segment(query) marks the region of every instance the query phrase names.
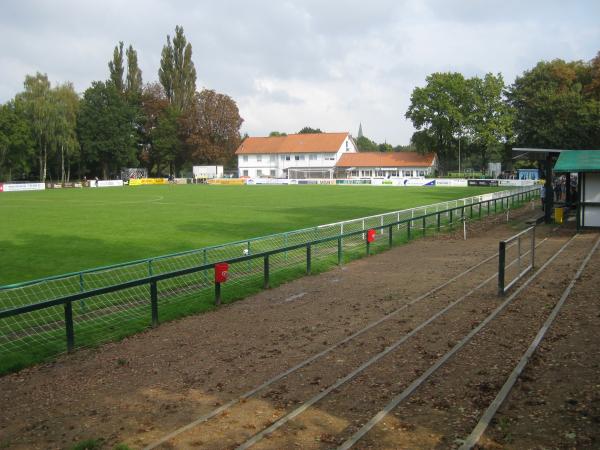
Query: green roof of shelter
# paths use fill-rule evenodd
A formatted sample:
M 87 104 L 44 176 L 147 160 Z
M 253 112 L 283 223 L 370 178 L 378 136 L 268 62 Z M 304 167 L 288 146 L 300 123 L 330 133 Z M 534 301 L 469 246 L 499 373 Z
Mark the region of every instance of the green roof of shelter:
M 600 172 L 600 150 L 570 150 L 561 152 L 559 157 L 555 165 L 554 170 L 556 172 Z

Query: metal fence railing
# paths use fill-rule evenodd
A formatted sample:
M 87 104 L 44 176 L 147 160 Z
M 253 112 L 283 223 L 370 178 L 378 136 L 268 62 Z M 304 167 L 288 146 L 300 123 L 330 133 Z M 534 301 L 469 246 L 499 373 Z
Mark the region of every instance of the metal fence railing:
M 520 279 L 527 273 L 534 268 L 535 264 L 536 226 L 534 225 L 507 239 L 499 242 L 499 252 L 498 289 L 499 295 L 503 295 Z M 511 279 L 507 284 L 507 278 Z
M 523 188 L 357 219 L 291 232 L 124 264 L 26 283 L 0 287 L 0 373 L 4 356 L 21 354 L 35 347 L 40 354 L 55 354 L 64 350 L 65 333 L 68 351 L 74 348 L 76 332 L 79 345 L 90 345 L 131 334 L 131 329 L 140 329 L 158 323 L 159 311 L 165 320 L 205 309 L 212 303 L 217 287 L 212 276 L 215 265 L 222 262 L 229 263 L 228 292 L 237 292 L 240 297 L 250 288 L 256 290 L 257 280 L 262 278 L 262 286 L 268 286 L 274 273 L 291 274 L 310 273 L 315 263 L 340 264 L 348 259 L 423 235 L 451 227 L 468 218 L 476 219 L 508 209 L 539 196 L 537 187 Z M 371 243 L 364 237 L 370 228 L 380 233 L 375 242 Z

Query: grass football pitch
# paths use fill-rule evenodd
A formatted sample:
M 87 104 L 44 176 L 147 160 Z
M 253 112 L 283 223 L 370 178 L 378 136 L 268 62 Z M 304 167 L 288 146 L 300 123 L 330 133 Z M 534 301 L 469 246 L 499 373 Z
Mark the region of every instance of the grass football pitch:
M 241 186 L 169 185 L 96 189 L 72 189 L 9 193 L 0 194 L 0 286 L 80 270 L 198 248 L 339 221 L 482 194 L 501 189 L 491 188 L 333 186 Z

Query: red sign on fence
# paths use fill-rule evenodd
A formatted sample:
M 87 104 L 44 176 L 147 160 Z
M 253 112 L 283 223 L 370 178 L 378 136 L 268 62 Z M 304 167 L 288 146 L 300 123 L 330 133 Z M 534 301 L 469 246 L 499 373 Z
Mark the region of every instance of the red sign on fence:
M 367 241 L 370 243 L 375 241 L 376 232 L 377 231 L 373 229 L 369 229 L 367 233 Z
M 218 263 L 216 264 L 215 265 L 215 283 L 222 283 L 227 281 L 228 277 L 228 263 Z

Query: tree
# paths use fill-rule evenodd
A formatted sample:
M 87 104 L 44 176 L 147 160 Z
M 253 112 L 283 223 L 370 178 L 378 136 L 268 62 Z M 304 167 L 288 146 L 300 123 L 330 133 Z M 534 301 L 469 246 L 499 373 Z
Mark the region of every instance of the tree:
M 54 145 L 56 154 L 60 155 L 60 164 L 61 182 L 68 182 L 70 178 L 71 159 L 78 154 L 79 144 L 76 131 L 77 121 L 77 116 L 79 108 L 79 98 L 73 87 L 72 83 L 65 83 L 52 90 L 52 98 L 56 115 L 55 122 L 55 132 L 53 144 Z
M 269 137 L 278 137 L 287 136 L 287 133 L 283 132 L 276 131 L 272 131 L 269 133 Z
M 192 45 L 186 41 L 183 28 L 180 26 L 176 26 L 175 33 L 172 43 L 169 34 L 167 37 L 167 44 L 163 47 L 159 72 L 159 80 L 163 87 L 169 101 L 174 107 L 176 111 L 181 112 L 186 110 L 192 106 L 196 89 L 196 71 L 192 59 Z
M 138 65 L 137 53 L 130 44 L 126 51 L 127 65 L 127 74 L 125 91 L 129 98 L 135 97 L 136 98 L 141 95 L 142 87 L 142 72 Z
M 479 156 L 481 169 L 485 170 L 491 158 L 497 159 L 502 156 L 503 143 L 507 141 L 512 134 L 512 123 L 513 117 L 503 95 L 505 87 L 501 73 L 495 76 L 488 72 L 483 79 L 476 77 L 468 80 L 472 93 L 473 107 L 466 121 L 466 133 L 469 137 L 469 143 L 473 152 Z
M 441 168 L 447 170 L 456 157 L 458 145 L 465 134 L 465 129 L 469 115 L 473 108 L 472 92 L 463 75 L 459 73 L 433 73 L 426 78 L 427 84 L 423 89 L 418 87 L 413 90 L 410 106 L 404 117 L 411 120 L 417 131 L 413 137 L 412 141 L 420 152 L 430 152 L 434 150 L 437 152 Z
M 26 178 L 31 170 L 31 161 L 35 158 L 36 144 L 33 138 L 33 132 L 21 105 L 16 101 L 12 101 L 0 106 L 0 181 L 11 181 L 15 176 L 19 179 Z
M 222 164 L 226 165 L 231 164 L 234 159 L 234 154 L 241 141 L 239 131 L 243 121 L 239 113 L 237 105 L 233 99 L 226 95 L 218 93 L 213 90 L 203 90 L 196 95 L 194 103 L 189 115 L 183 120 L 186 131 L 186 143 L 189 148 L 192 162 L 199 163 Z
M 103 177 L 107 178 L 119 169 L 135 160 L 135 112 L 120 93 L 112 82 L 95 81 L 84 93 L 78 117 L 78 133 L 84 161 L 99 164 Z
M 357 148 L 359 152 L 369 152 L 376 151 L 378 150 L 377 145 L 376 143 L 365 136 L 361 136 L 357 138 L 356 142 Z
M 118 92 L 123 93 L 125 90 L 123 79 L 124 74 L 123 57 L 123 43 L 121 40 L 118 45 L 119 46 L 115 46 L 113 53 L 113 59 L 108 63 L 110 74 L 110 79 L 114 85 Z
M 51 86 L 46 74 L 37 73 L 33 76 L 27 75 L 24 83 L 25 91 L 17 96 L 17 101 L 23 105 L 23 109 L 31 127 L 38 150 L 39 181 L 46 181 L 48 156 L 54 138 L 55 126 L 55 113 L 51 97 Z
M 595 99 L 594 76 L 594 61 L 589 64 L 580 61 L 568 62 L 558 59 L 550 62 L 540 61 L 535 67 L 516 79 L 507 94 L 509 103 L 514 109 L 515 120 L 514 127 L 517 142 L 520 146 L 544 148 L 557 148 L 584 149 L 597 148 L 600 144 L 600 103 Z
M 298 134 L 315 134 L 322 133 L 322 131 L 318 128 L 314 129 L 310 127 L 306 126 L 299 131 Z

